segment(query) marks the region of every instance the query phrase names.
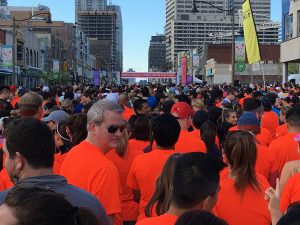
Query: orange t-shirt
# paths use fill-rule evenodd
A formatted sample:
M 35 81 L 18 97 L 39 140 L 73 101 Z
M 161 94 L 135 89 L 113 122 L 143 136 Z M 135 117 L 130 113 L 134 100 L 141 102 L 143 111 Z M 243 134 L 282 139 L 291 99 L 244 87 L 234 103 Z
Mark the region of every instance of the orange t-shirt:
M 162 215 L 157 217 L 153 217 L 145 218 L 137 222 L 136 225 L 174 225 L 178 217 L 174 215 L 165 213 L 165 214 Z
M 193 134 L 188 132 L 189 131 L 181 130 L 180 135 L 178 141 L 175 146 L 176 152 L 182 153 L 197 152 L 202 152 L 206 153 L 206 148 L 205 144 L 200 138 L 196 138 Z
M 142 153 L 144 153 L 144 149 L 149 146 L 150 146 L 150 142 L 148 141 L 143 141 L 134 139 L 130 139 L 129 142 L 129 144 L 128 145 Z
M 106 211 L 107 215 L 115 214 L 116 216 L 115 224 L 121 224 L 120 216 L 121 212 L 121 188 L 119 176 L 117 169 L 113 163 L 104 156 L 102 150 L 87 141 L 83 141 L 78 145 L 72 148 L 67 154 L 66 158 L 62 164 L 60 174 L 66 177 L 68 183 L 83 189 L 94 195 L 103 205 Z
M 122 217 L 123 221 L 135 221 L 137 218 L 139 213 L 139 209 L 138 204 L 133 200 L 133 196 L 132 189 L 131 189 L 126 185 L 127 181 L 128 174 L 133 161 L 138 155 L 142 154 L 142 152 L 136 149 L 129 145 L 127 150 L 124 155 L 122 157 L 117 154 L 115 150 L 109 151 L 106 155 L 107 158 L 113 162 L 118 170 L 120 176 L 120 180 L 122 189 Z
M 243 106 L 245 99 L 250 98 L 251 98 L 253 97 L 249 95 L 245 95 L 245 97 L 244 97 L 239 100 L 239 104 L 243 107 Z
M 220 108 L 222 104 L 222 101 L 219 102 L 214 105 L 218 107 Z
M 59 175 L 60 173 L 61 166 L 63 162 L 67 155 L 65 152 L 65 154 L 57 153 L 54 156 L 54 162 L 53 169 L 53 173 Z
M 276 131 L 276 135 L 277 137 L 281 137 L 288 134 L 288 132 L 289 134 L 288 129 L 286 124 L 284 124 L 280 125 L 279 127 L 277 127 Z
M 231 225 L 257 225 L 271 225 L 271 218 L 270 214 L 268 210 L 268 202 L 264 198 L 264 191 L 270 186 L 267 181 L 266 178 L 259 174 L 257 174 L 257 178 L 261 191 L 254 190 L 250 186 L 246 188 L 243 194 L 236 191 L 234 187 L 234 180 L 228 177 L 220 181 L 221 188 L 218 197 L 218 201 L 215 208 L 217 215 L 227 221 Z
M 12 187 L 13 187 L 14 184 L 11 182 L 8 174 L 6 169 L 4 168 L 3 168 L 0 173 L 0 191 L 3 191 L 8 189 Z
M 276 130 L 279 125 L 279 120 L 278 116 L 275 112 L 269 111 L 271 112 L 264 112 L 264 113 L 262 117 L 261 123 L 261 127 L 263 127 L 267 129 L 271 132 L 272 136 L 272 139 L 275 139 L 276 137 Z
M 259 144 L 257 144 L 257 159 L 255 168 L 257 173 L 261 174 L 262 175 L 267 179 L 268 179 L 271 172 L 272 164 L 274 159 L 274 155 L 272 153 L 266 146 Z
M 286 211 L 290 204 L 300 201 L 300 173 L 298 173 L 290 177 L 283 190 L 281 195 L 280 202 L 280 208 L 282 213 L 284 213 Z
M 260 133 L 256 135 L 256 139 L 258 142 L 259 143 L 268 147 L 271 144 L 272 140 L 272 136 L 271 132 L 267 129 L 263 127 L 261 127 L 261 129 Z M 229 131 L 234 131 L 238 130 L 238 127 L 236 126 L 229 128 Z
M 128 121 L 131 116 L 135 114 L 133 109 L 129 108 L 126 106 L 124 106 L 124 109 L 123 116 L 126 121 Z
M 176 151 L 172 150 L 165 150 L 155 149 L 148 153 L 140 155 L 135 158 L 132 164 L 128 175 L 127 184 L 132 190 L 139 190 L 141 195 L 139 206 L 139 215 L 138 220 L 145 218 L 145 208 L 148 202 L 152 196 L 154 192 L 157 179 L 161 173 L 166 160 Z
M 298 143 L 294 139 L 297 134 L 298 133 L 290 133 L 282 137 L 275 139 L 271 144 L 269 148 L 269 149 L 272 153 L 274 156 L 274 160 L 272 166 L 272 173 L 273 173 L 279 177 L 285 164 L 286 163 L 290 161 L 297 160 L 300 158 L 298 152 Z
M 15 96 L 15 98 L 11 101 L 11 105 L 13 106 L 14 110 L 16 105 L 20 100 L 20 97 L 19 96 Z

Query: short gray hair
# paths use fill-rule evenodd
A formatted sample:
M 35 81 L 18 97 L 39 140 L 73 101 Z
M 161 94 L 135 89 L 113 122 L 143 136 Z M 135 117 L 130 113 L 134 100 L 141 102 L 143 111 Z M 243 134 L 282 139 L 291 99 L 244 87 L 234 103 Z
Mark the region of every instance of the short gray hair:
M 122 107 L 118 104 L 112 101 L 107 100 L 105 99 L 101 99 L 103 100 L 99 100 L 95 103 L 92 106 L 89 110 L 87 114 L 87 124 L 91 123 L 89 122 L 97 121 L 98 123 L 102 123 L 104 119 L 104 112 L 107 111 L 114 111 L 121 114 L 124 111 Z

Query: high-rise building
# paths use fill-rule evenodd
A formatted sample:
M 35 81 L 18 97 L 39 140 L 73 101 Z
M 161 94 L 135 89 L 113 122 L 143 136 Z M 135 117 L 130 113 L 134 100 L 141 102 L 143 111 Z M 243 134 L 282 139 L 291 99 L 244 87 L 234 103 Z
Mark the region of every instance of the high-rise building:
M 270 20 L 271 12 L 270 0 L 251 0 L 251 5 L 253 12 L 254 18 L 256 23 L 261 23 Z M 226 10 L 228 10 L 232 9 L 232 4 L 234 4 L 235 14 L 236 12 L 237 16 L 242 7 L 242 2 L 243 4 L 244 0 L 225 0 L 225 4 Z
M 92 1 L 95 2 L 101 3 L 101 8 L 95 7 L 90 7 L 86 10 L 87 6 L 81 6 L 84 4 L 88 4 L 89 1 L 77 0 L 76 3 L 76 21 L 80 30 L 88 37 L 90 41 L 90 45 L 92 54 L 96 56 L 96 68 L 107 72 L 108 75 L 114 77 L 117 73 L 122 71 L 123 57 L 123 34 L 122 19 L 121 10 L 119 6 L 112 5 L 108 6 L 106 5 L 106 1 Z
M 76 0 L 76 3 L 75 7 L 77 11 L 92 11 L 101 10 L 105 10 L 107 5 L 107 0 Z
M 7 0 L 0 0 L 0 6 L 7 6 Z
M 113 49 L 113 59 L 112 57 L 114 69 L 116 71 L 123 71 L 123 28 L 122 15 L 120 6 L 112 5 L 111 5 L 107 7 L 107 10 L 110 10 L 116 13 L 116 18 L 115 35 L 115 44 L 112 45 L 115 46 L 115 49 Z
M 148 71 L 151 72 L 167 72 L 168 69 L 166 63 L 166 37 L 163 33 L 163 35 L 159 35 L 153 36 L 151 37 L 149 49 L 148 54 Z
M 242 17 L 241 10 L 243 0 L 205 0 L 218 8 L 218 9 L 211 6 L 202 2 L 196 1 L 198 13 L 192 13 L 192 0 L 166 0 L 166 41 L 166 53 L 167 61 L 171 62 L 175 65 L 177 53 L 181 51 L 187 51 L 194 48 L 202 46 L 204 44 L 230 44 L 232 41 L 232 19 L 231 12 L 232 4 L 234 4 L 235 18 L 235 35 L 238 35 L 242 29 Z M 256 20 L 256 25 L 261 26 L 261 28 L 258 33 L 259 42 L 263 44 L 279 44 L 280 36 L 280 27 L 276 27 L 267 28 L 261 25 L 271 22 L 270 17 L 270 0 L 251 0 L 254 16 Z M 219 10 L 219 9 L 224 9 L 226 11 Z

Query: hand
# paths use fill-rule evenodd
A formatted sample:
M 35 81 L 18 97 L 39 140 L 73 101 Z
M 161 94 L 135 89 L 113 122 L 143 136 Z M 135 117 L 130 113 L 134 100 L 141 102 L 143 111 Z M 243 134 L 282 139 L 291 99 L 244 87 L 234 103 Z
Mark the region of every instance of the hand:
M 274 211 L 280 210 L 280 195 L 279 184 L 279 180 L 277 177 L 276 182 L 276 189 L 275 189 L 271 187 L 265 190 L 265 198 L 268 202 L 269 200 L 268 208 L 271 212 L 272 211 L 276 210 Z
M 268 208 L 271 214 L 272 220 L 272 224 L 277 224 L 277 223 L 282 215 L 280 209 L 280 195 L 279 184 L 279 180 L 277 177 L 276 182 L 276 187 L 275 189 L 271 187 L 266 190 L 265 191 L 265 199 L 269 201 Z

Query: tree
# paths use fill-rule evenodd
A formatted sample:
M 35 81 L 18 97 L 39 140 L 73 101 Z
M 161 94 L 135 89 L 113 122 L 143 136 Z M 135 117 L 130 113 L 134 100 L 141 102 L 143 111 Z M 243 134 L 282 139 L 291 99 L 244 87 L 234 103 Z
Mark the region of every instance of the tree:
M 291 74 L 298 74 L 299 72 L 299 64 L 297 63 L 292 63 L 288 64 L 288 73 Z

